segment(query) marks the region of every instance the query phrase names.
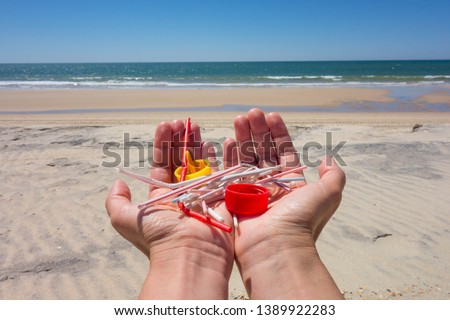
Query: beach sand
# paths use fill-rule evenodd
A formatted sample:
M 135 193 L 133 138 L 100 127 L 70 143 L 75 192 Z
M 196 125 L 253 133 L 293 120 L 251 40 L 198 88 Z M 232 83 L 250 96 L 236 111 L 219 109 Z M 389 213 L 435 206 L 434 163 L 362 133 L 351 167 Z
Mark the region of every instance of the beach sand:
M 346 101 L 365 101 L 390 102 L 394 99 L 387 97 L 389 90 L 356 88 L 268 88 L 262 89 L 240 88 L 238 89 L 173 89 L 133 90 L 12 90 L 0 90 L 0 111 L 39 111 L 73 109 L 81 110 L 92 109 L 152 108 L 171 107 L 189 108 L 193 106 L 200 107 L 221 107 L 225 105 L 289 106 L 313 106 L 332 107 Z
M 101 151 L 104 144 L 111 141 L 124 142 L 124 134 L 129 133 L 129 140 L 145 145 L 152 140 L 157 123 L 162 120 L 183 119 L 190 116 L 202 126 L 202 138 L 221 143 L 226 137 L 234 135 L 232 121 L 238 112 L 190 112 L 173 113 L 144 112 L 126 113 L 11 114 L 0 114 L 0 299 L 136 299 L 148 268 L 148 260 L 112 228 L 104 207 L 104 201 L 109 189 L 116 179 L 121 178 L 130 185 L 135 203 L 146 199 L 147 185 L 118 175 L 113 169 L 102 167 L 102 162 L 112 160 Z M 450 113 L 282 113 L 298 151 L 310 140 L 326 145 L 326 132 L 332 132 L 332 146 L 345 142 L 339 153 L 347 178 L 342 204 L 322 233 L 318 241 L 319 253 L 347 299 L 450 299 L 450 275 L 448 271 L 450 260 L 450 199 L 447 194 L 450 189 Z M 33 99 L 23 99 L 15 105 L 4 104 L 9 93 L 0 92 L 0 111 L 21 110 L 42 110 L 70 108 L 107 108 L 124 107 L 111 100 L 101 104 L 85 102 L 72 105 L 46 102 L 30 92 L 15 91 L 18 96 L 32 95 Z M 242 299 L 247 297 L 236 267 L 230 282 L 230 298 Z M 127 160 L 136 173 L 147 174 L 149 165 L 146 160 L 139 161 L 138 149 L 131 149 Z M 322 158 L 325 149 L 310 151 L 308 160 L 313 161 Z M 317 169 L 311 168 L 305 172 L 308 182 L 317 181 Z M 384 93 L 377 93 L 376 97 L 358 96 L 356 100 L 388 99 Z M 63 102 L 65 91 L 55 91 L 50 93 L 60 95 Z M 51 94 L 46 91 L 37 91 L 37 95 Z M 187 98 L 186 105 L 197 105 Z M 128 92 L 122 91 L 124 102 Z M 332 103 L 322 101 L 324 107 Z

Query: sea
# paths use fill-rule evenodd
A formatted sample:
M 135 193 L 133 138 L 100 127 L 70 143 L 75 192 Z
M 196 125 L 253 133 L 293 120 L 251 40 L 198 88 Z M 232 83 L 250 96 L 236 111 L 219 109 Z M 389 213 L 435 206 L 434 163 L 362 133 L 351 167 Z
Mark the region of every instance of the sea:
M 0 90 L 12 90 L 99 89 L 104 90 L 131 89 L 144 90 L 181 88 L 185 89 L 238 88 L 260 88 L 326 87 L 377 88 L 387 89 L 394 102 L 386 103 L 343 103 L 332 110 L 335 111 L 369 112 L 374 111 L 450 111 L 450 104 L 417 103 L 417 98 L 437 90 L 450 96 L 450 60 L 399 60 L 397 61 L 320 61 L 248 62 L 221 62 L 115 63 L 48 63 L 0 64 Z M 289 107 L 288 111 L 324 111 L 329 109 L 307 106 L 298 106 L 298 108 Z M 223 111 L 236 111 L 247 110 L 248 106 L 233 105 L 222 108 Z M 146 111 L 143 109 L 125 109 L 122 111 Z M 257 106 L 265 110 L 271 107 Z M 110 110 L 100 110 L 105 113 Z
M 0 64 L 0 89 L 114 89 L 193 88 L 260 87 L 382 87 L 405 86 L 433 86 L 450 84 L 450 60 L 423 60 L 419 61 L 320 61 L 298 62 L 190 62 L 168 63 L 74 63 Z

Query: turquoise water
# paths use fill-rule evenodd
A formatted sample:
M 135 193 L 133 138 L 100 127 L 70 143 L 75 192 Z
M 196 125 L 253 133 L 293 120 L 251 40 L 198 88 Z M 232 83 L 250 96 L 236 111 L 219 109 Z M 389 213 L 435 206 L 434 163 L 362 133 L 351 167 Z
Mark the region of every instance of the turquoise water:
M 450 60 L 422 61 L 347 61 L 325 62 L 230 62 L 186 63 L 85 63 L 63 64 L 0 64 L 0 89 L 123 89 L 176 88 L 260 87 L 300 87 L 304 86 L 361 87 L 392 87 L 407 86 L 423 87 L 450 84 Z

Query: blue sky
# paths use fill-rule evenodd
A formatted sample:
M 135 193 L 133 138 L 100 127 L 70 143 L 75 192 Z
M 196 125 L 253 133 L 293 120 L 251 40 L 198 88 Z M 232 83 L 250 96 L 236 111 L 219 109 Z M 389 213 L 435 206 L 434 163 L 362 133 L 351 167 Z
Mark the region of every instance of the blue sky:
M 450 0 L 347 0 L 229 0 L 225 1 L 205 0 L 145 0 L 69 0 L 0 0 L 0 63 L 19 62 L 109 62 L 206 61 L 335 60 L 433 59 L 450 59 Z

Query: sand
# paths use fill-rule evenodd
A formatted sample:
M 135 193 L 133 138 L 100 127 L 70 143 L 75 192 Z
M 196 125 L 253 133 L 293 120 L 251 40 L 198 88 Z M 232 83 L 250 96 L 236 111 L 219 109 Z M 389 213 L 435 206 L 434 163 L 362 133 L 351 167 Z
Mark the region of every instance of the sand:
M 179 107 L 184 108 L 195 107 L 221 107 L 225 105 L 289 106 L 319 106 L 330 107 L 346 101 L 365 101 L 388 102 L 394 99 L 387 97 L 389 90 L 356 88 L 268 88 L 262 89 L 241 88 L 237 89 L 184 89 L 125 90 L 10 90 L 0 90 L 0 111 L 38 111 L 72 109 L 82 110 L 91 109 L 102 109 Z
M 427 103 L 440 104 L 449 104 L 450 102 L 450 94 L 448 86 L 447 88 L 442 88 L 441 90 L 437 90 L 431 93 L 423 95 L 417 100 L 422 101 L 423 101 Z
M 184 119 L 189 113 L 91 113 L 24 115 L 0 115 L 0 299 L 136 299 L 148 267 L 147 259 L 112 229 L 103 206 L 108 189 L 119 176 L 112 169 L 102 167 L 102 162 L 112 160 L 102 153 L 102 146 L 109 141 L 124 142 L 124 133 L 129 133 L 130 140 L 145 144 L 152 140 L 156 124 L 161 120 Z M 347 141 L 339 152 L 347 178 L 342 204 L 319 238 L 318 247 L 321 256 L 347 299 L 450 299 L 450 275 L 448 271 L 450 260 L 450 199 L 447 194 L 450 189 L 450 113 L 282 113 L 296 146 L 300 151 L 307 141 L 326 142 L 326 132 L 332 132 L 332 145 Z M 237 112 L 214 113 L 196 112 L 191 114 L 192 120 L 201 123 L 203 139 L 221 142 L 228 136 L 233 136 L 232 121 Z M 230 282 L 230 298 L 239 299 L 247 297 L 236 268 Z M 132 189 L 134 202 L 145 200 L 147 190 L 145 184 L 124 178 Z M 137 149 L 129 153 L 129 165 L 138 173 L 147 174 L 148 164 L 145 160 L 139 162 Z M 316 169 L 312 168 L 306 171 L 308 182 L 318 180 Z M 322 157 L 324 150 L 312 150 L 308 158 L 312 161 Z

